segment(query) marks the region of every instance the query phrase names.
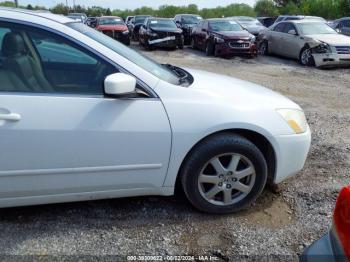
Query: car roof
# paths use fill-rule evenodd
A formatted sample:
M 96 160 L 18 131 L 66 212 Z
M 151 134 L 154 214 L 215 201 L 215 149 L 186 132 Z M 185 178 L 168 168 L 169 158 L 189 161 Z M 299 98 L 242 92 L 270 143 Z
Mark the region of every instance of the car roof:
M 18 8 L 14 8 L 0 7 L 0 17 L 2 12 L 4 12 L 14 17 L 15 18 L 20 14 L 27 16 L 28 16 L 33 19 L 35 19 L 35 17 L 39 17 L 44 18 L 63 24 L 75 21 L 63 15 L 58 15 L 46 12 L 40 11 L 22 9 Z
M 201 15 L 195 14 L 176 14 L 176 16 L 199 16 Z

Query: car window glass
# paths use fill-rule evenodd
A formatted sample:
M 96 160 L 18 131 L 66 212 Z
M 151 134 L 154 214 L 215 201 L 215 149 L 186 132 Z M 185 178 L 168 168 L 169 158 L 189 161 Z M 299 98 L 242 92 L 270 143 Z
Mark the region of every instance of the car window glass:
M 279 32 L 283 32 L 283 29 L 285 25 L 285 23 L 281 23 L 277 25 L 276 25 L 273 31 Z
M 342 21 L 342 26 L 345 27 L 350 27 L 350 20 L 346 20 Z
M 42 62 L 56 62 L 78 64 L 87 64 L 96 65 L 98 61 L 90 56 L 79 50 L 55 38 L 47 36 L 37 32 L 31 32 L 30 35 L 34 45 L 40 55 Z
M 286 23 L 282 30 L 283 33 L 287 33 L 291 30 L 295 30 L 296 32 L 294 25 L 290 23 Z
M 47 31 L 28 26 L 24 26 L 10 23 L 0 23 L 0 30 L 8 29 L 2 40 L 2 65 L 0 69 L 0 82 L 5 84 L 0 84 L 0 91 L 13 92 L 43 93 L 64 94 L 103 95 L 103 81 L 107 75 L 117 72 L 117 70 L 111 65 L 88 51 L 60 36 Z

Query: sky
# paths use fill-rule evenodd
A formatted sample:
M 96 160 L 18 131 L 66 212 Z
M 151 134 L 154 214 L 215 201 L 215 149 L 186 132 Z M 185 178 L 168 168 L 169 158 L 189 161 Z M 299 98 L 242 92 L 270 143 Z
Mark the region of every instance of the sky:
M 201 8 L 210 8 L 220 6 L 225 6 L 234 3 L 245 3 L 253 6 L 256 0 L 123 0 L 125 1 L 117 0 L 75 0 L 76 5 L 82 5 L 86 7 L 95 5 L 113 9 L 134 9 L 143 6 L 148 6 L 156 8 L 162 5 L 174 5 L 178 6 L 191 4 L 195 4 Z M 66 0 L 18 0 L 20 5 L 25 5 L 29 4 L 50 7 L 54 6 L 57 4 L 62 3 L 66 4 Z M 67 0 L 69 5 L 73 5 L 73 0 Z

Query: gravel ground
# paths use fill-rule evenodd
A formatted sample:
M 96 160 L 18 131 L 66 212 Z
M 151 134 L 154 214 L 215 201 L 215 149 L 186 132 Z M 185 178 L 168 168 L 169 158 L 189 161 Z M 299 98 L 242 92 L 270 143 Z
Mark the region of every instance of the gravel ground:
M 238 255 L 261 261 L 256 255 L 266 255 L 265 259 L 271 259 L 273 254 L 279 256 L 274 258 L 284 260 L 296 260 L 301 251 L 328 230 L 331 224 L 332 211 L 339 189 L 350 182 L 350 69 L 340 69 L 322 70 L 301 67 L 294 61 L 273 57 L 260 57 L 256 59 L 234 58 L 230 59 L 208 58 L 199 52 L 187 48 L 177 51 L 161 50 L 145 53 L 160 62 L 206 70 L 236 77 L 266 86 L 287 96 L 302 106 L 306 113 L 313 135 L 311 150 L 304 171 L 280 185 L 280 193 L 265 190 L 260 198 L 249 210 L 230 215 L 220 216 L 208 215 L 197 212 L 182 197 L 145 197 L 62 204 L 33 207 L 2 209 L 0 213 L 0 254 L 27 255 L 179 255 L 185 254 L 198 255 L 211 255 L 224 260 L 233 260 Z

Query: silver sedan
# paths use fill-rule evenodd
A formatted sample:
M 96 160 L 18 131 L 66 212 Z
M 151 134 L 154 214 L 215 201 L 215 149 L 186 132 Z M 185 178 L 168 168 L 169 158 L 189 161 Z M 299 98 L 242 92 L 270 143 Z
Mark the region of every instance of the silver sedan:
M 270 54 L 274 54 L 300 60 L 301 65 L 321 67 L 325 66 L 350 65 L 350 37 L 342 35 L 338 33 L 325 23 L 318 21 L 312 21 L 301 20 L 297 21 L 293 21 L 281 22 L 262 32 L 258 37 L 260 53 L 265 55 Z

